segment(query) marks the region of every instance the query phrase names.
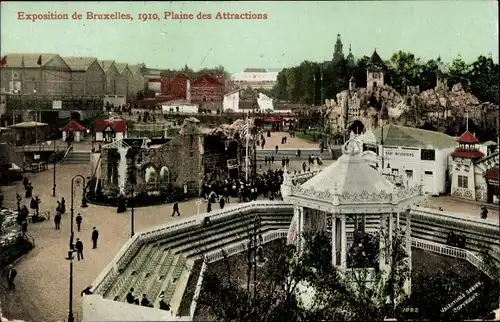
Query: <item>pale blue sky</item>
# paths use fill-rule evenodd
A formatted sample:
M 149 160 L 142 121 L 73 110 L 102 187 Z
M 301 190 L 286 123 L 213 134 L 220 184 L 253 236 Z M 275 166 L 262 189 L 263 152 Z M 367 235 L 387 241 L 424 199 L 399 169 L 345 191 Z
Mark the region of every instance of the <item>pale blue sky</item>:
M 410 51 L 423 58 L 435 58 L 439 56 L 448 61 L 460 54 L 467 61 L 472 61 L 479 55 L 493 54 L 494 61 L 498 62 L 498 11 L 496 1 L 486 0 L 454 1 L 308 2 L 164 2 L 110 2 L 106 3 L 92 2 L 1 2 L 1 52 L 35 52 L 56 53 L 68 56 L 92 56 L 131 63 L 145 62 L 148 67 L 177 68 L 187 65 L 194 68 L 222 65 L 232 72 L 238 72 L 248 67 L 289 67 L 306 60 L 319 61 L 331 59 L 337 33 L 341 34 L 346 55 L 351 42 L 354 56 L 370 55 L 375 47 L 384 60 L 397 50 Z M 83 13 L 90 11 L 104 13 L 122 12 L 132 14 L 135 21 L 101 21 L 79 20 L 34 22 L 18 20 L 16 15 L 20 11 L 27 13 L 45 13 L 52 11 L 71 14 L 76 11 Z M 213 14 L 213 20 L 193 20 L 175 21 L 167 20 L 140 22 L 137 17 L 137 13 L 159 13 L 162 19 L 164 11 L 191 13 L 205 12 Z M 267 13 L 267 20 L 215 20 L 214 16 L 218 11 L 237 13 L 243 12 Z

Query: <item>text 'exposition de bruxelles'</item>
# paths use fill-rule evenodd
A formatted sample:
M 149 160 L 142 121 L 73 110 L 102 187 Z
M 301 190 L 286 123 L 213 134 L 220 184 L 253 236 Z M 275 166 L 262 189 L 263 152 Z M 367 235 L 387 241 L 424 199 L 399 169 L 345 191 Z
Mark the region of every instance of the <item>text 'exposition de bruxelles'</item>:
M 53 12 L 41 13 L 35 13 L 17 12 L 17 20 L 33 21 L 32 22 L 44 20 L 128 20 L 132 21 L 136 19 L 140 21 L 158 20 L 209 20 L 213 19 L 220 20 L 266 20 L 269 16 L 265 13 L 256 13 L 248 12 L 242 13 L 226 12 L 208 13 L 198 12 L 198 14 L 166 11 L 161 14 L 155 13 L 138 13 L 134 14 L 119 12 L 107 13 L 85 12 L 86 13 L 75 12 L 72 14 Z

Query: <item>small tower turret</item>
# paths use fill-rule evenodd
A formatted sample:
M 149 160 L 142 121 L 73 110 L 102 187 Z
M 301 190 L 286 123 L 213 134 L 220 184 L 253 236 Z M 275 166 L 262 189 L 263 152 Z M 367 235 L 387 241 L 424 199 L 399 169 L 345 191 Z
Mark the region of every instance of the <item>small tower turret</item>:
M 384 85 L 384 69 L 385 65 L 384 63 L 378 54 L 376 49 L 373 54 L 368 63 L 367 70 L 367 91 L 370 92 L 376 88 Z

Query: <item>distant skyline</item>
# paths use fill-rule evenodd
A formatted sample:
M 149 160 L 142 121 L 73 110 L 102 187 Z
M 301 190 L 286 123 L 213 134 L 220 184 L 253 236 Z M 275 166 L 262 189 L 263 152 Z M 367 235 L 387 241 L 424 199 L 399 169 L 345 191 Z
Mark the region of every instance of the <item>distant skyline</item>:
M 392 54 L 400 50 L 408 51 L 425 60 L 440 57 L 447 63 L 459 55 L 467 62 L 471 62 L 481 55 L 491 55 L 498 64 L 498 15 L 497 2 L 488 0 L 471 1 L 412 1 L 280 2 L 136 2 L 1 2 L 1 55 L 8 53 L 55 53 L 65 56 L 93 56 L 103 60 L 114 60 L 131 64 L 144 62 L 149 68 L 178 69 L 186 65 L 194 69 L 222 65 L 232 73 L 240 72 L 247 68 L 285 68 L 300 64 L 303 60 L 318 61 L 331 60 L 337 34 L 341 34 L 345 56 L 351 44 L 354 57 L 370 56 L 376 48 L 382 59 L 389 59 Z M 18 19 L 18 12 L 45 14 L 49 12 L 68 13 L 70 20 L 42 20 L 34 22 Z M 163 20 L 164 11 L 191 13 L 196 17 L 198 12 L 212 13 L 212 20 Z M 267 20 L 215 20 L 216 12 L 267 14 Z M 96 13 L 130 13 L 135 20 L 85 20 L 85 14 L 89 11 Z M 160 21 L 153 20 L 142 22 L 138 19 L 138 13 L 159 13 Z M 83 13 L 83 20 L 71 20 L 73 12 Z

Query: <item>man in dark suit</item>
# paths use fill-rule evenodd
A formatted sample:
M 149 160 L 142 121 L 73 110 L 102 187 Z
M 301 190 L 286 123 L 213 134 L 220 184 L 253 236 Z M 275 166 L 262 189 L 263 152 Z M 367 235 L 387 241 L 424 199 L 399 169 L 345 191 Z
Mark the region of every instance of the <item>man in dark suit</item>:
M 77 258 L 79 262 L 80 260 L 80 259 L 84 260 L 83 253 L 83 245 L 82 240 L 81 242 L 79 238 L 77 238 L 77 240 L 75 244 L 75 248 L 77 252 Z
M 93 246 L 92 248 L 95 249 L 97 248 L 97 243 L 99 235 L 98 230 L 96 230 L 96 227 L 93 227 L 92 235 L 91 238 Z

